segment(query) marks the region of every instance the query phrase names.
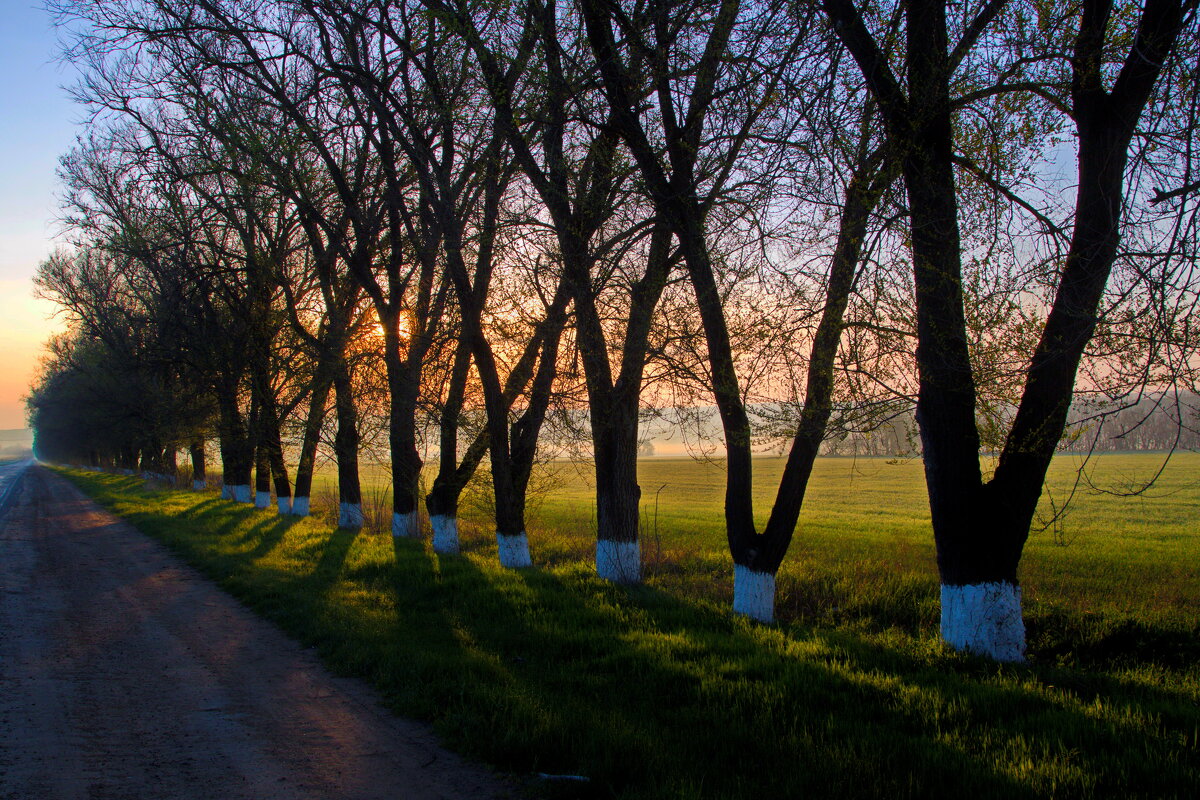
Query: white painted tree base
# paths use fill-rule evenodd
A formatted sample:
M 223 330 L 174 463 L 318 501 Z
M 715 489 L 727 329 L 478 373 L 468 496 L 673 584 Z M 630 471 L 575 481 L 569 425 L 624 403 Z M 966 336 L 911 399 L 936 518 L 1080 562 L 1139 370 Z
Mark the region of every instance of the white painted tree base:
M 227 484 L 223 484 L 221 490 L 221 500 L 233 500 L 234 498 L 232 490 L 232 486 Z
M 286 515 L 291 513 L 291 497 L 278 497 L 277 502 L 278 513 L 281 515 Z
M 446 515 L 432 515 L 430 519 L 432 530 L 432 545 L 434 552 L 441 554 L 458 554 L 460 551 L 456 516 Z
M 300 497 L 293 497 L 290 508 L 290 514 L 297 516 L 308 516 L 310 512 L 310 498 L 306 496 Z
M 403 514 L 394 512 L 392 522 L 392 533 L 394 537 L 415 538 L 419 536 L 419 522 L 416 510 Z
M 988 657 L 1001 662 L 1024 662 L 1025 631 L 1021 609 L 1021 591 L 1019 586 L 1005 581 L 959 586 L 941 585 L 941 633 L 944 641 L 954 649 Z
M 202 491 L 206 489 L 207 485 L 205 480 L 195 479 L 197 480 L 193 480 L 193 490 L 198 491 Z
M 363 526 L 364 519 L 361 504 L 357 503 L 346 503 L 344 502 L 339 504 L 339 515 L 338 526 L 345 528 L 359 528 Z
M 776 587 L 775 575 L 770 573 L 755 571 L 744 566 L 735 564 L 734 575 L 734 591 L 733 612 L 766 623 L 773 623 L 773 618 Z
M 597 575 L 603 579 L 619 583 L 641 583 L 640 571 L 641 564 L 640 555 L 640 547 L 638 541 L 626 542 L 598 539 L 596 549 L 596 565 Z
M 526 532 L 517 535 L 509 536 L 497 534 L 499 562 L 504 568 L 523 568 L 532 566 Z
M 261 509 L 269 508 L 271 501 L 271 495 L 270 491 L 256 491 L 255 498 L 255 504 L 256 508 Z
M 234 485 L 230 487 L 231 497 L 235 502 L 248 504 L 252 502 L 252 496 L 251 487 L 248 483 L 243 485 Z

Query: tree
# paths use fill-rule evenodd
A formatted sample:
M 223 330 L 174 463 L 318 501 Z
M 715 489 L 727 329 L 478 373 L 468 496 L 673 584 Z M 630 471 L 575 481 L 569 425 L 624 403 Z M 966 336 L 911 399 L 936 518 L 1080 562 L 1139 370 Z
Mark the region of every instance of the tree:
M 1100 304 L 1118 249 L 1129 147 L 1158 80 L 1185 30 L 1195 28 L 1194 4 L 1168 0 L 1150 0 L 1137 15 L 1134 31 L 1117 22 L 1110 1 L 1086 0 L 1079 9 L 1070 61 L 1071 76 L 1068 109 L 1079 137 L 1079 175 L 1072 235 L 1036 349 L 1029 362 L 1020 403 L 992 478 L 985 482 L 980 469 L 975 384 L 967 341 L 962 282 L 962 253 L 954 162 L 954 126 L 951 87 L 956 71 L 1000 13 L 1005 3 L 990 1 L 965 18 L 958 41 L 951 47 L 945 4 L 931 0 L 914 0 L 905 6 L 904 84 L 887 59 L 851 0 L 824 0 L 824 9 L 869 84 L 899 150 L 908 198 L 917 309 L 919 396 L 917 410 L 942 590 L 942 635 L 950 645 L 1003 661 L 1022 661 L 1025 644 L 1017 569 L 1047 470 L 1065 426 L 1080 362 L 1095 330 Z

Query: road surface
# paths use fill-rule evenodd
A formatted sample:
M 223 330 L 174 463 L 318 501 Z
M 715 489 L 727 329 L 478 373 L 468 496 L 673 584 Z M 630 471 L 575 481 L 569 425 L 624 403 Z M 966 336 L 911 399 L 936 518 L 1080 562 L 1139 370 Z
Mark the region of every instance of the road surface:
M 3 800 L 201 798 L 208 800 L 319 798 L 481 798 L 511 795 L 507 783 L 441 748 L 427 727 L 392 717 L 363 684 L 328 674 L 313 656 L 173 557 L 164 548 L 97 507 L 68 482 L 42 467 L 25 463 L 0 467 L 0 796 Z

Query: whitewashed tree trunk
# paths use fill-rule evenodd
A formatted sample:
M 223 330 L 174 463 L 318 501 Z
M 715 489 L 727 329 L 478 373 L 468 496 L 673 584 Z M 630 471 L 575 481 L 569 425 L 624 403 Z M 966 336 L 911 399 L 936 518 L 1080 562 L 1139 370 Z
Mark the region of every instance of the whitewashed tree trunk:
M 522 568 L 532 566 L 528 543 L 527 534 L 523 532 L 517 535 L 510 536 L 497 534 L 499 561 L 502 566 L 508 568 Z
M 774 622 L 774 610 L 776 586 L 775 574 L 756 571 L 744 566 L 735 564 L 734 575 L 734 593 L 733 612 L 766 623 Z
M 278 497 L 277 502 L 278 513 L 281 515 L 287 515 L 291 513 L 291 497 Z
M 193 480 L 193 489 L 196 491 L 204 491 L 207 487 L 206 481 L 201 479 Z
M 440 554 L 458 554 L 460 550 L 458 534 L 457 517 L 449 515 L 432 515 L 430 519 L 433 534 L 432 539 L 433 550 Z
M 268 491 L 257 491 L 255 494 L 255 499 L 254 503 L 257 509 L 262 509 L 270 508 L 271 500 L 271 493 Z
M 310 498 L 306 496 L 293 497 L 290 508 L 290 514 L 297 516 L 308 516 L 310 512 Z
M 394 512 L 392 522 L 392 533 L 394 537 L 415 538 L 419 536 L 419 522 L 416 510 L 403 514 Z
M 597 575 L 603 579 L 620 583 L 639 583 L 641 579 L 641 568 L 640 547 L 638 541 L 616 541 L 598 538 L 596 549 L 596 563 Z
M 231 497 L 235 502 L 249 504 L 253 502 L 252 497 L 252 487 L 248 484 L 242 484 L 240 485 L 234 485 L 230 487 L 231 493 Z
M 956 586 L 943 584 L 941 588 L 941 633 L 944 641 L 954 649 L 988 657 L 1001 662 L 1019 663 L 1024 661 L 1025 645 L 1025 631 L 1021 608 L 1021 591 L 1019 586 L 1007 581 Z

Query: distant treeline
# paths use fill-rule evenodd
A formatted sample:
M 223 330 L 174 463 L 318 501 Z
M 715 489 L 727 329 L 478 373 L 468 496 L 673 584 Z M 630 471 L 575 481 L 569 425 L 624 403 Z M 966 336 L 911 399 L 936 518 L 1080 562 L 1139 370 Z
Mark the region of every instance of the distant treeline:
M 1190 392 L 1178 395 L 1150 394 L 1122 403 L 1103 403 L 1082 396 L 1073 405 L 1066 432 L 1058 444 L 1059 452 L 1129 452 L 1200 449 L 1200 396 Z M 858 423 L 871 422 L 866 429 L 831 424 L 820 453 L 831 456 L 920 457 L 921 449 L 920 435 L 911 407 L 873 420 L 869 412 L 845 408 L 839 418 Z M 721 453 L 722 443 L 720 421 L 716 407 L 708 406 L 684 410 L 665 409 L 653 411 L 643 425 L 642 456 L 689 455 L 700 457 Z M 786 453 L 788 439 L 774 434 L 788 413 L 779 406 L 757 406 L 756 422 L 757 453 L 781 455 Z M 1009 406 L 1003 410 L 1010 419 L 1015 410 Z M 981 418 L 981 428 L 996 427 Z M 995 453 L 1002 442 L 986 449 Z M 586 419 L 580 419 L 579 424 L 586 427 Z
M 1200 449 L 1200 396 L 1189 393 L 1180 395 L 1146 395 L 1132 403 L 1104 404 L 1086 400 L 1078 401 L 1073 405 L 1066 433 L 1058 445 L 1059 452 L 1128 452 Z M 906 411 L 882 422 L 872 430 L 847 432 L 826 440 L 822 451 L 829 455 L 902 456 L 920 454 L 920 440 L 913 411 Z

